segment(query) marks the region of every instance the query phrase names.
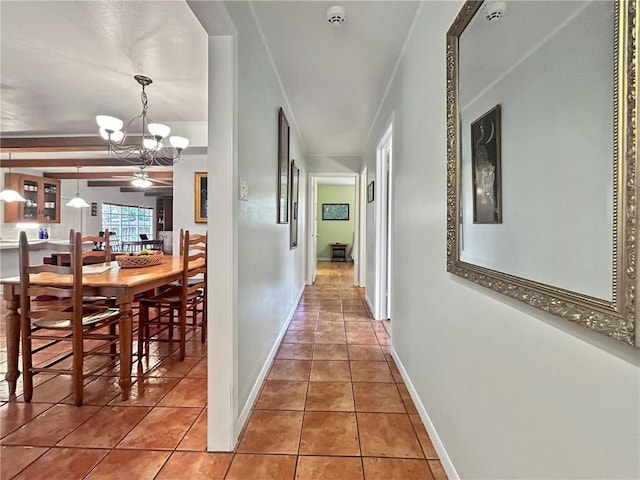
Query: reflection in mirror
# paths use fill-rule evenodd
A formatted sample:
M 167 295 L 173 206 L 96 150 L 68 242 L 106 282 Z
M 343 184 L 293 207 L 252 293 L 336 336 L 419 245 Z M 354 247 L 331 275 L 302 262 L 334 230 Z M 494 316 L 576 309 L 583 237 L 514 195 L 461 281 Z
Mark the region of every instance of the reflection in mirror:
M 448 33 L 448 271 L 621 340 L 637 345 L 635 314 L 635 231 L 628 227 L 636 224 L 635 196 L 628 186 L 635 183 L 636 123 L 631 121 L 637 112 L 636 55 L 637 23 L 628 20 L 635 12 L 635 2 L 588 1 L 545 2 L 523 1 L 509 2 L 499 18 L 488 14 L 487 4 L 467 1 Z
M 481 15 L 474 16 L 459 40 L 459 101 L 462 144 L 461 188 L 462 198 L 462 236 L 460 257 L 463 261 L 607 300 L 612 300 L 613 182 L 613 52 L 614 6 L 612 2 L 573 2 L 510 2 L 502 18 L 489 22 Z M 500 225 L 474 223 L 472 152 L 486 141 L 479 137 L 472 145 L 471 124 L 497 105 L 501 107 L 501 136 L 503 221 Z

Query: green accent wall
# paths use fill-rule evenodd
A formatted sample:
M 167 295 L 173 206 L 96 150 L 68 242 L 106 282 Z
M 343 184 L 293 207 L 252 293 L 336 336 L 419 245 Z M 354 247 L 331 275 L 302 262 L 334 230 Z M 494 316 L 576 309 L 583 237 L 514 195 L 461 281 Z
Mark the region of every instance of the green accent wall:
M 354 223 L 355 211 L 355 186 L 351 185 L 318 185 L 317 190 L 317 225 L 318 241 L 317 246 L 318 250 L 317 255 L 319 259 L 327 259 L 331 257 L 330 243 L 343 243 L 348 244 L 347 253 L 349 259 L 353 245 L 355 221 Z M 322 203 L 349 203 L 349 220 L 345 221 L 341 220 L 322 220 Z

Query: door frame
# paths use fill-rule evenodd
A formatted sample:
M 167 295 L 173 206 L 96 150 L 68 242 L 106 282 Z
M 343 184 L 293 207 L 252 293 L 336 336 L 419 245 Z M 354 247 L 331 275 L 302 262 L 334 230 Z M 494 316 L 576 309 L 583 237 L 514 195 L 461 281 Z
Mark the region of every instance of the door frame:
M 379 320 L 385 320 L 391 318 L 391 295 L 392 285 L 391 279 L 392 225 L 393 143 L 393 114 L 379 142 L 376 151 L 376 177 L 375 194 L 376 198 L 375 209 L 375 288 L 374 319 Z
M 313 247 L 314 243 L 313 235 L 318 233 L 313 231 L 315 222 L 317 225 L 317 194 L 318 180 L 322 178 L 338 178 L 350 177 L 354 179 L 355 183 L 354 202 L 355 200 L 354 239 L 354 243 L 352 246 L 352 257 L 354 261 L 354 272 L 353 285 L 359 285 L 360 271 L 364 266 L 360 259 L 360 250 L 361 241 L 364 237 L 361 236 L 361 224 L 363 216 L 361 214 L 361 204 L 362 188 L 360 180 L 360 174 L 355 172 L 310 172 L 308 175 L 308 191 L 307 195 L 308 205 L 308 215 L 307 230 L 308 246 L 307 257 L 308 261 L 307 266 L 307 284 L 310 285 L 315 281 L 315 275 L 317 263 L 317 241 L 315 250 Z M 357 250 L 355 256 L 353 252 L 354 245 Z M 315 217 L 316 222 L 312 221 Z

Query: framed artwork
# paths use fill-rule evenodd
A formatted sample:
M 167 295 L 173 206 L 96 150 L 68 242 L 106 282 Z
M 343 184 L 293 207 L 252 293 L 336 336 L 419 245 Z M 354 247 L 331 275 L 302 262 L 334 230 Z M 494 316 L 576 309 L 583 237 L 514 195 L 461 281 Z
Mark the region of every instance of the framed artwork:
M 322 203 L 322 220 L 341 220 L 339 221 L 349 220 L 349 203 Z
M 282 108 L 280 108 L 278 114 L 278 181 L 277 196 L 277 223 L 284 224 L 288 223 L 289 217 L 289 176 L 290 172 L 289 155 L 289 125 Z
M 207 172 L 195 172 L 194 193 L 195 191 L 195 223 L 207 223 Z
M 374 181 L 372 181 L 368 184 L 367 189 L 367 202 L 370 203 L 374 201 Z
M 478 224 L 497 224 L 502 223 L 501 178 L 501 110 L 499 104 L 471 124 L 473 191 L 473 223 Z
M 299 211 L 298 207 L 299 197 L 299 169 L 292 158 L 291 165 L 291 173 L 290 177 L 291 181 L 291 202 L 290 238 L 290 249 L 296 248 L 298 244 L 298 215 Z

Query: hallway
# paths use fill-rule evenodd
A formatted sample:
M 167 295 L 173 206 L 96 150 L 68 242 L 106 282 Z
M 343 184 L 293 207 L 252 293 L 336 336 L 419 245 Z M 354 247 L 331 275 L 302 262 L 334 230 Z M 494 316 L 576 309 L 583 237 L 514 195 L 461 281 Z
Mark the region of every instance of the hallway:
M 316 284 L 306 288 L 234 453 L 206 453 L 206 354 L 196 335 L 189 340 L 185 362 L 176 361 L 170 349 L 158 348 L 150 363 L 137 372 L 131 399 L 126 402 L 119 401 L 117 379 L 112 372 L 96 379 L 86 387 L 86 405 L 80 408 L 72 405 L 69 379 L 60 375 L 38 384 L 30 406 L 19 399 L 8 402 L 3 392 L 0 408 L 2 478 L 119 479 L 125 471 L 129 479 L 294 480 L 400 480 L 443 479 L 447 478 L 389 352 L 389 336 L 381 324 L 372 322 L 363 299 L 364 290 L 351 286 L 352 264 L 320 262 Z

